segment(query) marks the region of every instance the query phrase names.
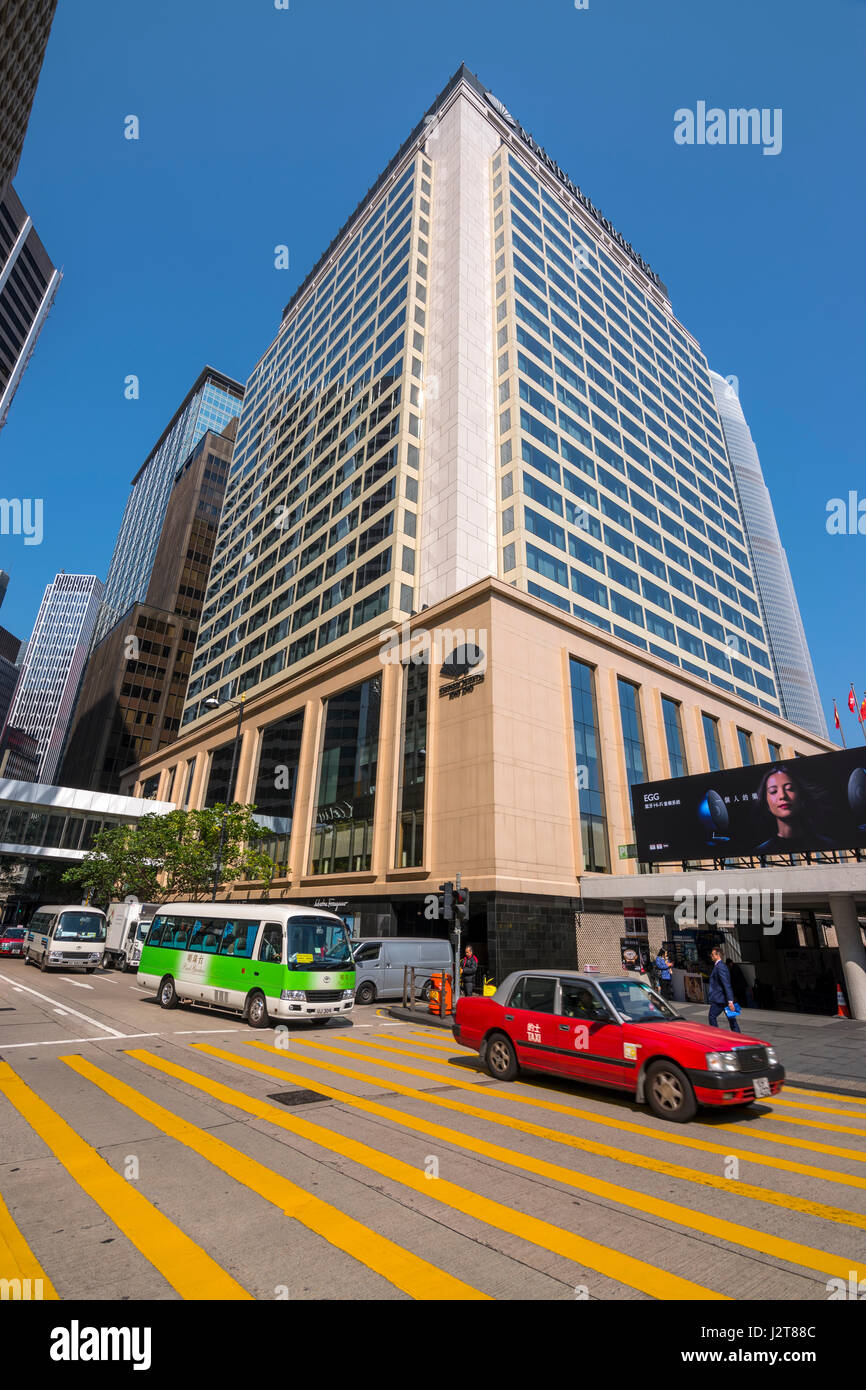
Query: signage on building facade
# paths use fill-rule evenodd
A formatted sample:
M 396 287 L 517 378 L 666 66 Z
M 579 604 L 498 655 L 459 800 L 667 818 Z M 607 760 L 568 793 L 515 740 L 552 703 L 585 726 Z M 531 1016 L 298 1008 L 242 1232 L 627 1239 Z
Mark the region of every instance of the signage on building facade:
M 447 677 L 447 683 L 439 687 L 439 696 L 455 699 L 471 691 L 484 680 L 485 654 L 481 648 L 470 643 L 457 646 L 443 663 L 440 669 L 440 677 Z

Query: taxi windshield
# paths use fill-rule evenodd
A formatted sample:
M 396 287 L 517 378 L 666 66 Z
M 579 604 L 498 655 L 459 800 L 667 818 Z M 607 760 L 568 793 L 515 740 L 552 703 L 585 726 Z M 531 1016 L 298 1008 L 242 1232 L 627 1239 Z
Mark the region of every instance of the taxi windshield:
M 609 999 L 620 1014 L 631 1022 L 661 1022 L 675 1020 L 679 1017 L 658 994 L 646 985 L 628 980 L 606 981 L 602 987 Z

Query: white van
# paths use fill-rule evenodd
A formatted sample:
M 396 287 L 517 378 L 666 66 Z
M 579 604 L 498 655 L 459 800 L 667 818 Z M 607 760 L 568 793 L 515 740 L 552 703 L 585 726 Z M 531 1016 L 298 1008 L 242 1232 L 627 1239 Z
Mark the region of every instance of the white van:
M 106 943 L 103 965 L 108 969 L 114 968 L 135 973 L 138 969 L 143 944 L 147 936 L 150 925 L 159 908 L 159 903 L 143 903 L 136 901 L 115 903 L 109 906 Z
M 69 905 L 41 906 L 28 924 L 24 947 L 24 965 L 38 964 L 42 971 L 52 968 L 70 969 L 82 966 L 88 973 L 93 973 L 102 962 L 106 938 L 106 915 L 101 910 L 81 904 Z
M 429 994 L 432 973 L 453 972 L 452 949 L 448 941 L 427 938 L 383 937 L 367 938 L 353 939 L 356 975 L 355 1000 L 357 1004 L 370 1004 L 376 999 L 402 998 L 404 985 L 404 966 L 415 966 L 415 997 L 426 999 Z

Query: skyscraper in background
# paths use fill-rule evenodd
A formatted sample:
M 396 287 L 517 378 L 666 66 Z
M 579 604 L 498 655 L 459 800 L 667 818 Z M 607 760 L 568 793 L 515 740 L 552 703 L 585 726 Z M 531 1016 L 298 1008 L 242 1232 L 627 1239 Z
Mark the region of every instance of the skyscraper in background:
M 132 604 L 145 599 L 169 499 L 178 469 L 208 429 L 220 433 L 232 418 L 239 414 L 244 386 L 206 366 L 180 405 L 134 478 L 114 549 L 105 588 L 105 594 L 93 638 L 94 644 L 100 641 Z
M 116 793 L 122 769 L 171 742 L 178 731 L 237 425 L 235 417 L 220 434 L 207 430 L 179 469 L 172 488 L 145 600 L 132 605 L 90 653 L 70 728 L 58 780 L 61 785 Z
M 288 677 L 371 631 L 492 575 L 771 713 L 782 710 L 745 527 L 705 358 L 692 334 L 677 319 L 661 279 L 491 93 L 464 66 L 451 80 L 294 295 L 276 336 L 248 382 L 183 723 L 198 719 L 208 698 L 224 699 Z
M 35 781 L 51 784 L 54 780 L 103 592 L 103 584 L 96 576 L 61 573 L 46 588 L 28 646 L 7 724 L 36 740 L 39 759 Z
M 0 429 L 5 423 L 11 403 L 52 305 L 62 276 L 54 266 L 33 226 L 32 221 L 11 186 L 0 202 Z
M 784 715 L 790 721 L 825 737 L 827 730 L 811 659 L 785 551 L 782 547 L 771 499 L 763 477 L 759 457 L 743 412 L 738 393 L 728 380 L 711 370 L 710 378 L 732 467 L 757 585 L 757 593 L 769 642 L 769 649 Z
M 0 10 L 0 200 L 4 197 L 17 171 L 57 0 L 3 0 Z

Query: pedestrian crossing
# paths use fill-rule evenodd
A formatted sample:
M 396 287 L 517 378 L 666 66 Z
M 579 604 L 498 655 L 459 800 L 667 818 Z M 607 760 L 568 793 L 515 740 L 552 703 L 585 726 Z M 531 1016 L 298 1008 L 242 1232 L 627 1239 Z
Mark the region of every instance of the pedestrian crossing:
M 377 1024 L 373 1029 L 256 1036 L 138 1045 L 113 1038 L 25 1066 L 0 1059 L 0 1135 L 14 1120 L 17 1139 L 43 1173 L 38 1192 L 21 1181 L 21 1165 L 0 1152 L 0 1289 L 41 1279 L 41 1298 L 75 1298 L 68 1269 L 40 1212 L 64 1175 L 85 1205 L 92 1203 L 124 1258 L 166 1285 L 163 1297 L 239 1301 L 265 1296 L 254 1274 L 257 1257 L 267 1264 L 269 1242 L 292 1267 L 291 1297 L 346 1297 L 318 1289 L 316 1269 L 328 1270 L 331 1290 L 359 1288 L 359 1296 L 458 1301 L 519 1297 L 609 1297 L 725 1301 L 744 1297 L 826 1299 L 829 1279 L 866 1279 L 865 1129 L 838 1121 L 866 1119 L 862 1099 L 793 1089 L 730 1120 L 704 1111 L 690 1126 L 665 1125 L 622 1096 L 525 1074 L 508 1088 L 485 1077 L 474 1058 L 434 1029 L 398 1034 Z M 112 1139 L 132 1124 L 136 1147 L 152 1146 L 160 1161 L 131 1182 Z M 238 1230 L 216 1238 L 204 1193 L 218 1193 L 221 1214 L 238 1210 Z M 525 1294 L 513 1292 L 516 1268 L 526 1269 Z

